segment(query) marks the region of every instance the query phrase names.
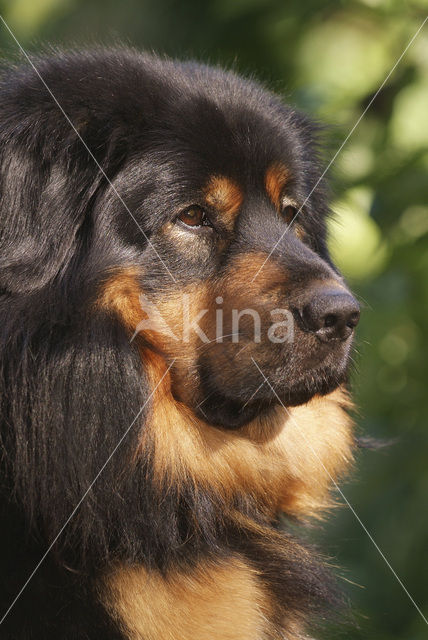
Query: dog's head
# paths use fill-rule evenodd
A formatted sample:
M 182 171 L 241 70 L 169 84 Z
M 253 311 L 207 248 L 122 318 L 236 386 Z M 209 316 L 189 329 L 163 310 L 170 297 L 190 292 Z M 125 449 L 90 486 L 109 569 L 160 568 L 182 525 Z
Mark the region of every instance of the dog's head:
M 191 420 L 202 421 L 205 428 L 238 430 L 259 416 L 266 416 L 280 404 L 291 407 L 332 391 L 345 380 L 353 332 L 359 317 L 358 306 L 329 257 L 326 244 L 327 207 L 313 126 L 303 117 L 257 85 L 227 73 L 194 64 L 173 63 L 130 52 L 94 52 L 34 61 L 41 78 L 29 67 L 14 70 L 1 79 L 2 108 L 1 127 L 0 311 L 2 326 L 2 410 L 5 425 L 13 425 L 10 447 L 15 452 L 14 473 L 16 487 L 30 487 L 32 511 L 49 513 L 54 498 L 58 524 L 88 486 L 128 425 L 133 425 L 138 411 L 147 413 L 158 384 L 168 382 L 168 394 Z M 121 495 L 136 489 L 127 465 L 141 445 L 140 419 L 127 440 L 128 452 L 113 460 L 80 510 L 87 509 L 91 528 L 97 521 L 91 512 L 115 510 L 107 499 L 118 478 L 127 478 Z M 135 524 L 135 538 L 140 544 L 154 522 L 130 522 L 129 511 L 117 488 L 117 513 L 122 509 L 127 537 Z M 136 499 L 146 500 L 149 513 L 156 501 L 145 485 Z M 155 453 L 137 463 L 149 465 L 163 447 L 158 445 Z M 100 538 L 115 531 L 100 527 Z M 160 532 L 154 532 L 155 544 L 159 544 Z
M 330 392 L 345 380 L 354 327 L 359 320 L 359 308 L 330 259 L 326 245 L 325 217 L 328 213 L 318 161 L 314 130 L 307 120 L 255 86 L 205 68 L 183 65 L 167 86 L 156 89 L 156 111 L 134 124 L 127 158 L 112 180 L 113 187 L 100 196 L 96 205 L 97 224 L 96 233 L 107 253 L 113 249 L 107 242 L 128 252 L 128 263 L 109 279 L 100 298 L 105 305 L 115 308 L 138 343 L 162 355 L 170 370 L 173 397 L 189 406 L 201 419 L 226 428 L 238 428 L 279 401 L 290 407 L 306 402 L 315 395 Z M 140 295 L 140 310 L 136 310 L 135 295 Z M 133 289 L 134 303 L 125 300 Z

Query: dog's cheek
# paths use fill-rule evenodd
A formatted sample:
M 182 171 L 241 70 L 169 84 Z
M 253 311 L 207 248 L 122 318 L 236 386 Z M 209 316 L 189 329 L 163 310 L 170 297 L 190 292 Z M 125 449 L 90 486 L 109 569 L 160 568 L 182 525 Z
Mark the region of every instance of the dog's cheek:
M 177 400 L 193 406 L 201 400 L 199 393 L 198 360 L 201 345 L 211 342 L 215 336 L 210 287 L 209 282 L 195 283 L 172 291 L 165 290 L 157 294 L 150 293 L 150 297 L 144 293 L 144 275 L 135 267 L 126 267 L 117 270 L 105 279 L 100 288 L 96 306 L 117 316 L 129 337 L 139 351 L 143 368 L 152 381 L 154 389 L 169 365 L 171 365 L 167 378 L 169 389 Z M 209 322 L 203 322 L 203 329 L 197 319 L 201 313 L 204 320 L 206 315 Z

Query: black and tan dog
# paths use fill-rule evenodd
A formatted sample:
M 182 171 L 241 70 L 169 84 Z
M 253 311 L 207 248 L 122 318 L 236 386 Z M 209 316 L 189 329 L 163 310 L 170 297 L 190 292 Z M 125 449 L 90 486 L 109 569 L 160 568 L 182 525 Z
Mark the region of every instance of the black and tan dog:
M 315 554 L 278 526 L 279 516 L 318 517 L 329 504 L 329 486 L 352 460 L 353 439 L 344 384 L 358 308 L 328 256 L 325 237 L 326 199 L 321 186 L 315 128 L 302 116 L 256 84 L 220 70 L 121 50 L 61 54 L 34 60 L 40 77 L 30 65 L 3 69 L 0 86 L 0 135 L 1 173 L 0 264 L 1 572 L 2 640 L 114 640 L 270 640 L 307 638 L 306 622 L 336 600 L 328 572 Z M 281 321 L 275 338 L 271 323 L 282 308 L 292 316 L 292 339 L 281 340 Z M 168 326 L 167 332 L 145 324 L 149 314 L 141 300 L 148 301 Z M 240 319 L 238 334 L 232 319 Z

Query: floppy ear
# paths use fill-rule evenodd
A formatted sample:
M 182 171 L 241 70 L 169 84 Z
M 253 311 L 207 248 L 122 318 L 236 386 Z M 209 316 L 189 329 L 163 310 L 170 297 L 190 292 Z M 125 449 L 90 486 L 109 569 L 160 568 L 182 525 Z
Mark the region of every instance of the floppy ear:
M 8 136 L 2 127 L 0 138 L 0 289 L 10 292 L 28 292 L 42 287 L 58 274 L 67 264 L 75 252 L 80 229 L 103 176 L 75 133 L 58 110 L 57 118 L 59 129 L 70 128 L 64 133 L 62 146 L 59 139 L 54 143 L 47 132 L 45 140 L 40 138 L 44 132 L 34 133 L 27 130 L 26 135 Z M 34 127 L 39 126 L 35 120 Z

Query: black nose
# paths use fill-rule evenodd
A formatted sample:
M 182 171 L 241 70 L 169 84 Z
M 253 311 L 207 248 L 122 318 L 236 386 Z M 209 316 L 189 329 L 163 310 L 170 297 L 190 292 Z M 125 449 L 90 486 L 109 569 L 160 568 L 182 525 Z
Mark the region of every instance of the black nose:
M 323 341 L 336 340 L 346 340 L 352 333 L 359 321 L 360 315 L 360 309 L 358 304 L 351 294 L 341 289 L 332 289 L 315 293 L 309 302 L 302 309 L 301 316 L 306 329 L 313 332 Z

